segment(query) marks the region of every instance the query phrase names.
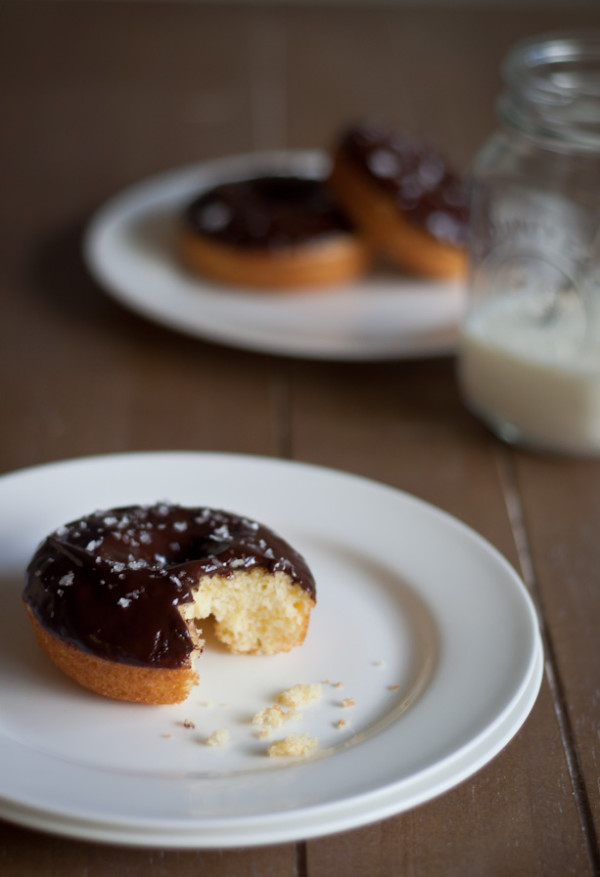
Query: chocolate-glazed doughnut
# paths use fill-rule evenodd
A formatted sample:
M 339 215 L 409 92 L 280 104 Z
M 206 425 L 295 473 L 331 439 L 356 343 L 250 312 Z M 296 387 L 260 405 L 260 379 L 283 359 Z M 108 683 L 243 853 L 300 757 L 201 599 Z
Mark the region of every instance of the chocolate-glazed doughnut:
M 27 569 L 23 599 L 41 646 L 65 673 L 95 692 L 119 699 L 152 703 L 166 703 L 182 701 L 198 678 L 192 662 L 204 645 L 198 623 L 213 615 L 216 636 L 234 652 L 270 654 L 291 649 L 303 642 L 316 598 L 315 581 L 304 559 L 286 542 L 262 524 L 225 511 L 160 503 L 152 506 L 132 506 L 95 513 L 72 522 L 48 536 L 37 549 Z
M 443 278 L 459 277 L 465 273 L 465 250 L 469 211 L 467 187 L 434 149 L 410 135 L 393 131 L 377 124 L 366 124 L 348 129 L 335 145 L 330 186 L 333 195 L 373 246 L 399 267 L 413 274 Z
M 220 184 L 200 194 L 185 209 L 181 225 L 180 245 L 184 261 L 195 272 L 224 283 L 268 290 L 311 289 L 352 280 L 364 273 L 370 261 L 370 251 L 345 215 L 336 207 L 323 180 L 291 175 L 265 175 Z

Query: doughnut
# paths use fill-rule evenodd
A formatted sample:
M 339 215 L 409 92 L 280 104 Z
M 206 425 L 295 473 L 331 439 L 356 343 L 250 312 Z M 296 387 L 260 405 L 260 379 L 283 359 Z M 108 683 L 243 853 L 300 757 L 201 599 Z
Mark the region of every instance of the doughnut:
M 34 553 L 27 569 L 22 599 L 41 648 L 65 674 L 95 693 L 119 700 L 152 704 L 178 703 L 185 699 L 199 678 L 193 664 L 205 645 L 201 626 L 206 618 L 213 617 L 215 637 L 233 653 L 270 654 L 289 650 L 303 643 L 316 599 L 315 581 L 304 559 L 286 542 L 261 523 L 226 511 L 161 503 L 98 511 L 63 526 L 45 538 Z
M 468 193 L 465 185 L 432 148 L 406 133 L 396 133 L 376 124 L 353 126 L 340 137 L 333 150 L 333 164 L 329 185 L 333 196 L 376 250 L 404 271 L 416 275 L 434 278 L 456 278 L 464 275 L 466 268 L 465 250 L 468 218 Z
M 370 262 L 370 250 L 332 201 L 324 180 L 290 175 L 269 175 L 222 183 L 200 194 L 184 210 L 179 243 L 184 263 L 195 273 L 223 283 L 266 290 L 312 290 L 354 280 L 365 272 Z

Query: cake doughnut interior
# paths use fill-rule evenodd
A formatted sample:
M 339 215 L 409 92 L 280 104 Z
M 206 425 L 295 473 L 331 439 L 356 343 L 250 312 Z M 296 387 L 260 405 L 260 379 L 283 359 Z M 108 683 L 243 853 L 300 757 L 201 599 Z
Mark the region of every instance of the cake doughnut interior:
M 345 215 L 335 205 L 323 180 L 282 174 L 272 174 L 222 183 L 200 194 L 185 209 L 181 228 L 180 243 L 183 260 L 195 272 L 229 284 L 267 289 L 312 288 L 351 280 L 364 273 L 370 261 L 370 251 Z
M 466 241 L 469 211 L 467 186 L 434 149 L 408 133 L 396 132 L 378 124 L 371 123 L 352 127 L 344 132 L 335 146 L 330 186 L 333 195 L 374 248 L 403 270 L 418 275 L 443 278 L 461 277 L 466 271 Z
M 23 598 L 40 645 L 67 675 L 99 694 L 123 700 L 151 703 L 174 703 L 185 699 L 198 678 L 192 662 L 203 650 L 202 623 L 212 615 L 217 638 L 234 653 L 271 654 L 302 644 L 316 599 L 315 581 L 305 561 L 290 545 L 262 524 L 229 512 L 201 507 L 192 509 L 161 502 L 151 506 L 130 506 L 95 513 L 65 525 L 42 541 L 28 566 Z

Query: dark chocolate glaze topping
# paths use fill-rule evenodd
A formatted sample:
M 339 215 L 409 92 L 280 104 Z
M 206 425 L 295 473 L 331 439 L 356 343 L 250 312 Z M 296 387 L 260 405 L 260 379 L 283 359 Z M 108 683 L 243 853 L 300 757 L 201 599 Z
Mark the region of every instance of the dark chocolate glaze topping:
M 340 154 L 357 166 L 383 191 L 392 197 L 408 220 L 424 228 L 437 239 L 462 248 L 466 241 L 469 212 L 467 186 L 447 165 L 444 159 L 433 149 L 409 134 L 394 132 L 376 124 L 367 124 L 351 128 L 343 136 L 339 145 Z
M 43 627 L 63 639 L 92 654 L 130 664 L 168 668 L 187 666 L 194 646 L 187 628 L 176 606 L 192 600 L 191 590 L 201 575 L 233 576 L 236 571 L 260 567 L 272 572 L 284 571 L 316 601 L 315 582 L 306 563 L 286 542 L 263 525 L 227 512 L 205 508 L 185 508 L 164 503 L 151 506 L 134 506 L 98 512 L 68 524 L 45 539 L 29 563 L 23 597 Z
M 249 249 L 282 250 L 351 230 L 349 223 L 332 201 L 323 180 L 293 176 L 272 175 L 225 183 L 203 193 L 190 204 L 185 212 L 185 220 L 192 229 L 200 234 L 223 244 Z

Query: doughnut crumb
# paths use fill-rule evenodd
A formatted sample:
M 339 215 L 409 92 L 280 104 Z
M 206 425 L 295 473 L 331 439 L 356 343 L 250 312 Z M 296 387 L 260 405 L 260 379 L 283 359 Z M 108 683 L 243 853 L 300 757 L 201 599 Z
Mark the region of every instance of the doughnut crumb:
M 212 732 L 212 733 L 205 741 L 206 745 L 214 747 L 222 747 L 227 745 L 230 740 L 230 732 L 225 728 L 221 728 Z
M 269 757 L 302 757 L 307 755 L 316 748 L 319 742 L 318 738 L 310 736 L 306 734 L 292 734 L 270 744 L 267 750 Z
M 252 717 L 252 724 L 260 727 L 259 736 L 264 737 L 270 735 L 272 729 L 281 727 L 286 722 L 299 719 L 301 715 L 297 710 L 290 708 L 287 712 L 278 704 L 274 704 L 270 707 L 267 707 L 261 710 Z
M 278 703 L 286 706 L 295 708 L 306 705 L 312 701 L 321 699 L 322 695 L 322 687 L 320 683 L 310 684 L 302 683 L 293 686 L 279 694 L 278 699 Z

